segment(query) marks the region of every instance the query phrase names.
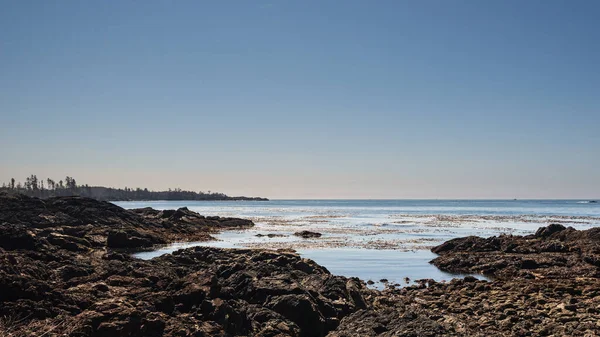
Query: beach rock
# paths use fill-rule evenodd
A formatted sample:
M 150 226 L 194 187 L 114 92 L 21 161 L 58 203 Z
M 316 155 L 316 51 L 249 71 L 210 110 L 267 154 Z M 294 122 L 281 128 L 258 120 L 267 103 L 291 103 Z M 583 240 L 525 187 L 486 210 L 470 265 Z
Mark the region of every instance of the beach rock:
M 34 234 L 30 231 L 29 231 L 25 225 L 17 224 L 12 224 L 4 223 L 1 225 L 0 238 L 0 247 L 7 250 L 22 249 L 30 250 L 34 250 L 36 246 L 37 241 Z
M 147 209 L 129 211 L 94 201 L 74 197 L 49 201 L 0 194 L 0 320 L 2 331 L 10 336 L 103 336 L 126 337 L 224 336 L 488 336 L 600 336 L 600 276 L 598 272 L 600 257 L 600 228 L 582 231 L 554 226 L 527 236 L 501 236 L 487 239 L 471 237 L 452 240 L 433 249 L 441 255 L 432 262 L 446 270 L 487 271 L 494 276 L 490 282 L 470 277 L 444 282 L 425 279 L 404 287 L 390 286 L 383 290 L 370 289 L 359 279 L 332 275 L 323 267 L 290 251 L 283 251 L 197 247 L 181 250 L 146 261 L 133 258 L 127 252 L 108 247 L 132 248 L 179 239 L 195 239 L 223 229 L 249 226 L 249 222 L 224 218 L 204 218 L 185 209 L 168 212 Z
M 298 236 L 304 238 L 318 238 L 322 236 L 322 234 L 317 232 L 313 232 L 305 230 L 303 231 L 302 231 L 294 233 L 295 236 Z
M 50 233 L 46 238 L 48 242 L 61 248 L 71 251 L 76 251 L 83 252 L 88 251 L 91 247 L 91 243 L 85 239 L 63 234 L 57 233 Z
M 266 307 L 280 314 L 284 317 L 297 325 L 300 330 L 302 336 L 324 336 L 327 332 L 327 321 L 315 303 L 308 294 L 294 295 L 296 294 L 285 294 L 287 295 L 278 296 L 266 303 Z
M 553 224 L 540 228 L 533 235 L 521 236 L 504 235 L 487 238 L 469 237 L 454 239 L 432 248 L 432 252 L 441 255 L 431 262 L 442 270 L 459 273 L 480 273 L 489 275 L 499 279 L 505 279 L 520 277 L 531 279 L 541 276 L 550 278 L 583 277 L 598 277 L 600 273 L 598 266 L 600 228 L 596 228 L 580 231 L 557 224 Z M 535 273 L 526 271 L 535 269 Z
M 137 260 L 124 253 L 112 251 L 105 252 L 105 248 L 140 248 L 168 242 L 173 238 L 197 238 L 197 231 L 213 233 L 223 229 L 251 227 L 252 223 L 245 220 L 217 217 L 205 218 L 186 209 L 167 212 L 148 209 L 128 211 L 93 200 L 71 198 L 41 201 L 33 198 L 17 197 L 5 202 L 0 195 L 0 209 L 6 210 L 0 230 L 0 314 L 27 318 L 12 328 L 19 335 L 64 334 L 67 327 L 62 323 L 52 332 L 34 330 L 69 320 L 69 334 L 75 336 L 177 336 L 189 334 L 219 336 L 265 335 L 324 336 L 338 326 L 340 320 L 358 307 L 366 307 L 362 294 L 363 284 L 330 274 L 326 269 L 291 252 L 254 250 L 234 250 L 199 247 L 182 250 L 148 261 Z M 12 206 L 27 211 L 17 215 Z M 38 220 L 40 214 L 44 214 L 44 220 Z M 87 219 L 77 212 L 89 215 Z M 103 211 L 108 219 L 101 218 Z
M 65 197 L 51 198 L 43 200 L 22 195 L 1 193 L 0 198 L 0 223 L 3 229 L 0 235 L 0 246 L 10 250 L 19 247 L 32 250 L 38 242 L 49 239 L 51 244 L 67 249 L 81 251 L 93 248 L 139 248 L 176 241 L 200 241 L 213 240 L 211 233 L 217 233 L 222 230 L 250 228 L 255 225 L 250 220 L 232 218 L 215 218 L 209 219 L 186 208 L 159 211 L 148 208 L 136 210 L 126 210 L 110 203 L 82 197 Z
M 272 234 L 274 233 L 266 234 L 262 234 L 261 233 L 254 235 L 257 237 L 266 237 L 270 238 L 281 237 L 287 237 L 287 235 L 279 234 Z
M 170 235 L 170 241 L 180 240 L 185 238 L 188 241 L 204 241 L 213 239 L 209 234 L 218 232 L 224 230 L 230 230 L 247 229 L 253 227 L 254 223 L 249 220 L 234 218 L 228 218 L 215 216 L 207 217 L 203 216 L 184 207 L 176 210 L 156 210 L 149 208 L 134 209 L 130 211 L 141 216 L 146 220 L 159 224 L 159 226 L 166 229 Z
M 107 241 L 106 245 L 110 248 L 132 248 L 149 247 L 155 244 L 166 243 L 165 241 L 160 239 L 149 236 L 144 237 L 144 235 L 134 230 L 129 231 L 119 230 L 110 230 L 107 234 Z
M 562 225 L 558 224 L 551 224 L 547 226 L 539 228 L 536 232 L 534 236 L 540 238 L 545 238 L 550 236 L 555 233 L 562 231 L 566 229 L 567 228 Z

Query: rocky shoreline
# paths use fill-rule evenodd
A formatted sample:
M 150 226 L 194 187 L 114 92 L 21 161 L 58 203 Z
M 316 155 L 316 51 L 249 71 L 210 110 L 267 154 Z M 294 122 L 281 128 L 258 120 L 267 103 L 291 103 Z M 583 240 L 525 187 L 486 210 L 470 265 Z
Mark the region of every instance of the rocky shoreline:
M 396 288 L 392 285 L 382 291 L 370 289 L 359 279 L 332 275 L 323 267 L 292 252 L 254 249 L 225 249 L 194 247 L 146 261 L 133 258 L 128 252 L 177 241 L 211 240 L 213 234 L 223 230 L 253 227 L 252 221 L 232 218 L 205 217 L 186 209 L 160 211 L 147 208 L 128 211 L 109 203 L 78 197 L 65 197 L 43 200 L 17 195 L 0 194 L 0 336 L 272 336 L 597 336 L 600 331 L 600 228 L 579 231 L 559 225 L 550 225 L 529 236 L 471 237 L 452 240 L 432 249 L 440 256 L 431 262 L 442 270 L 466 273 L 483 273 L 492 277 L 493 281 L 480 281 L 470 277 L 443 283 L 423 279 L 411 287 Z

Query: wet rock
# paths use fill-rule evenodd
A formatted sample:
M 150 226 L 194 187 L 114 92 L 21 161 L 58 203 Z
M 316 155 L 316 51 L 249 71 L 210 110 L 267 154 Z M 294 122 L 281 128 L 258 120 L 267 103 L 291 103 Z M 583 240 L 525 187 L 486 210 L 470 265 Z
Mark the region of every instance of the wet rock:
M 362 280 L 332 275 L 323 267 L 290 251 L 278 251 L 197 247 L 182 250 L 146 261 L 135 259 L 123 251 L 106 250 L 107 246 L 141 246 L 183 238 L 200 238 L 219 230 L 244 226 L 247 222 L 221 218 L 205 218 L 186 209 L 165 212 L 148 209 L 126 211 L 113 205 L 77 198 L 70 198 L 42 201 L 31 198 L 0 196 L 0 317 L 22 317 L 9 328 L 13 336 L 112 336 L 116 337 L 233 336 L 540 336 L 600 335 L 600 314 L 598 298 L 600 294 L 599 250 L 600 229 L 581 230 L 552 228 L 527 236 L 472 237 L 452 240 L 435 249 L 440 255 L 433 263 L 443 268 L 472 272 L 487 271 L 495 276 L 490 283 L 471 277 L 444 282 L 425 279 L 403 288 L 388 287 L 381 291 L 367 288 Z
M 257 237 L 266 237 L 270 238 L 281 237 L 287 237 L 287 235 L 279 234 L 272 234 L 274 233 L 266 234 L 262 234 L 261 233 L 254 235 Z
M 128 231 L 118 230 L 110 230 L 108 232 L 106 245 L 110 248 L 131 248 L 150 247 L 155 244 L 166 243 L 165 241 L 148 235 L 144 235 L 136 231 L 132 230 Z
M 298 236 L 304 238 L 318 238 L 322 236 L 322 234 L 317 232 L 313 232 L 305 230 L 303 231 L 302 231 L 294 233 L 295 236 Z
M 2 193 L 0 197 L 0 225 L 4 229 L 0 235 L 0 246 L 9 249 L 15 246 L 33 249 L 36 241 L 47 239 L 51 233 L 53 244 L 73 250 L 81 251 L 86 248 L 102 248 L 106 246 L 109 234 L 111 235 L 109 247 L 136 248 L 176 241 L 192 241 L 213 240 L 209 233 L 216 233 L 222 230 L 248 228 L 254 225 L 252 221 L 233 218 L 214 218 L 210 220 L 201 215 L 184 208 L 172 211 L 158 211 L 147 208 L 138 210 L 126 210 L 110 203 L 82 197 L 59 197 L 42 200 L 17 194 L 13 195 Z M 79 238 L 84 240 L 74 240 Z
M 326 321 L 314 301 L 307 294 L 303 294 L 299 295 L 284 295 L 273 298 L 272 300 L 266 303 L 266 306 L 293 322 L 300 328 L 301 336 L 325 336 L 326 332 Z
M 73 198 L 44 201 L 19 197 L 7 203 L 27 211 L 18 214 L 9 209 L 11 216 L 1 215 L 15 223 L 3 223 L 0 234 L 0 314 L 26 318 L 20 326 L 14 328 L 18 335 L 38 335 L 43 333 L 31 333 L 32 326 L 42 326 L 40 320 L 59 316 L 73 321 L 69 333 L 61 326 L 52 334 L 80 336 L 169 336 L 192 335 L 226 336 L 257 335 L 324 336 L 337 327 L 342 318 L 358 308 L 368 306 L 361 292 L 365 289 L 361 282 L 331 275 L 326 269 L 309 260 L 287 251 L 235 250 L 195 247 L 148 261 L 137 260 L 125 253 L 104 249 L 146 247 L 180 237 L 193 238 L 227 228 L 249 227 L 251 222 L 229 218 L 204 218 L 186 209 L 167 212 L 148 209 L 131 212 L 95 201 Z M 0 210 L 8 208 L 0 196 Z M 44 220 L 37 220 L 39 213 L 44 213 Z M 87 218 L 76 212 L 87 214 Z
M 431 249 L 440 256 L 431 262 L 439 268 L 446 271 L 461 273 L 483 273 L 499 279 L 506 279 L 517 277 L 531 279 L 540 275 L 553 278 L 563 278 L 568 276 L 593 277 L 598 277 L 597 243 L 600 236 L 600 228 L 579 231 L 556 224 L 552 224 L 538 229 L 534 235 L 522 236 L 502 235 L 498 237 L 483 238 L 469 237 L 451 240 Z M 534 274 L 526 270 L 535 270 Z
M 552 235 L 553 234 L 562 231 L 566 229 L 567 228 L 562 225 L 558 224 L 551 224 L 547 226 L 539 228 L 536 232 L 534 236 L 537 237 L 541 238 L 545 238 Z

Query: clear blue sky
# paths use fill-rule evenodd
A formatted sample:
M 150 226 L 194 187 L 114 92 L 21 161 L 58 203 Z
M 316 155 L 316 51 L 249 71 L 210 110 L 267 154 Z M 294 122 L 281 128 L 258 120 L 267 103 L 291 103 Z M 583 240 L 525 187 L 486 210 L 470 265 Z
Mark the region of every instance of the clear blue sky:
M 0 1 L 0 181 L 32 175 L 57 178 L 70 175 L 90 185 L 137 186 L 161 189 L 171 187 L 283 198 L 600 198 L 600 1 L 493 0 L 478 1 L 68 1 Z

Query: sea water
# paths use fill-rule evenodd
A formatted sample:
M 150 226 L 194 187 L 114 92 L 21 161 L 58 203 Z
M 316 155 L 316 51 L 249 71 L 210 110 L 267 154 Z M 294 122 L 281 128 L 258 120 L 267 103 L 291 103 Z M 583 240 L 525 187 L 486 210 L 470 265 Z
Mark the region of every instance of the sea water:
M 185 207 L 207 216 L 237 217 L 251 219 L 257 225 L 252 229 L 240 231 L 226 231 L 216 236 L 218 241 L 205 242 L 177 243 L 151 251 L 135 254 L 139 258 L 148 259 L 180 249 L 198 245 L 228 248 L 249 248 L 294 249 L 303 256 L 314 260 L 335 274 L 376 281 L 383 279 L 403 284 L 406 277 L 412 280 L 430 278 L 441 281 L 460 276 L 441 272 L 428 262 L 437 256 L 430 252 L 430 248 L 452 238 L 474 235 L 485 237 L 502 234 L 523 235 L 533 233 L 539 227 L 553 222 L 580 229 L 585 229 L 600 225 L 600 203 L 594 203 L 589 200 L 274 200 L 270 201 L 152 201 L 114 202 L 127 209 L 147 207 L 158 209 L 174 209 Z M 303 239 L 292 234 L 303 230 L 315 231 L 323 234 L 321 238 Z

